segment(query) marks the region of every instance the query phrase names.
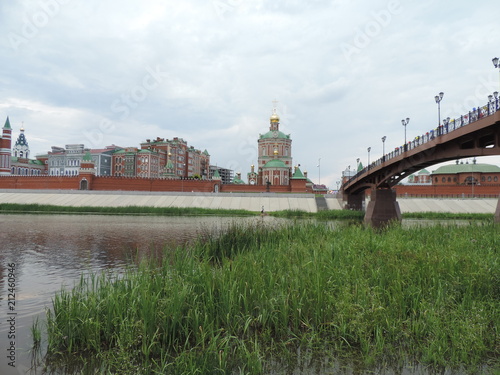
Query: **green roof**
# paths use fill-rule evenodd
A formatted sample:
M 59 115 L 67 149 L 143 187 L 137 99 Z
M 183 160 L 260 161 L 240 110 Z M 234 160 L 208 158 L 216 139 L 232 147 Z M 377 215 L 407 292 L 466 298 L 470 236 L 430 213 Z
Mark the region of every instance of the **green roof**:
M 361 162 L 360 161 L 357 168 L 357 172 L 358 172 L 362 171 L 364 167 L 363 166 Z
M 271 160 L 264 165 L 263 168 L 287 168 L 287 167 L 283 161 L 279 159 L 275 159 Z
M 11 129 L 9 118 L 10 117 L 7 117 L 4 127 L 4 128 L 9 129 Z
M 92 161 L 92 157 L 91 156 L 90 151 L 86 151 L 88 152 L 84 155 L 83 160 L 84 161 L 88 162 L 91 161 Z
M 268 132 L 260 135 L 260 139 L 280 138 L 285 139 L 289 139 L 290 137 L 290 135 L 285 135 L 283 132 L 279 131 L 277 133 L 277 137 L 274 136 L 275 131 L 270 131 Z
M 292 177 L 292 179 L 305 179 L 305 177 L 299 167 L 296 167 L 294 173 Z
M 233 184 L 244 184 L 246 183 L 242 180 L 236 177 L 233 180 Z
M 440 166 L 437 170 L 433 171 L 432 175 L 441 174 L 449 174 L 472 173 L 500 173 L 500 167 L 495 165 L 485 164 L 454 164 L 450 165 Z
M 430 174 L 428 170 L 424 168 L 425 169 L 423 169 L 417 173 L 419 174 L 417 175 L 428 175 Z

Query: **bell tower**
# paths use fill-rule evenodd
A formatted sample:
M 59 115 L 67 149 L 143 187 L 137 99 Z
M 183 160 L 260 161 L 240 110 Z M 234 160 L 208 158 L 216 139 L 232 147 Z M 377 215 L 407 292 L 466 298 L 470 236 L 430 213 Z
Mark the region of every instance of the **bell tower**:
M 2 129 L 2 136 L 0 139 L 0 176 L 7 176 L 11 174 L 11 146 L 12 130 L 10 124 L 9 117 L 7 117 L 5 124 Z

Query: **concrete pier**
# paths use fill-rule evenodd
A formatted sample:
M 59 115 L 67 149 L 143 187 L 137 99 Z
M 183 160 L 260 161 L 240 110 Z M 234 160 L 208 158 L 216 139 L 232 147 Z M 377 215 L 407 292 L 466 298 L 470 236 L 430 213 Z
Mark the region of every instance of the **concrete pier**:
M 371 198 L 366 210 L 364 222 L 374 227 L 382 227 L 392 221 L 396 221 L 401 222 L 402 219 L 399 204 L 396 199 L 396 192 L 391 189 L 376 189 L 371 191 Z

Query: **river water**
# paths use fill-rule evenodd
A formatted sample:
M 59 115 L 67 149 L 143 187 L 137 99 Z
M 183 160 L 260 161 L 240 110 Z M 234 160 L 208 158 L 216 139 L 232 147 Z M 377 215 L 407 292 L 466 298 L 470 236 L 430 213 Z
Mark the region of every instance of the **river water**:
M 23 374 L 40 375 L 41 370 L 31 370 L 31 357 L 29 352 L 32 342 L 30 329 L 35 319 L 44 320 L 45 309 L 51 307 L 51 300 L 55 293 L 63 287 L 70 288 L 85 273 L 107 270 L 114 272 L 118 272 L 128 265 L 134 257 L 162 250 L 165 245 L 174 247 L 196 238 L 199 234 L 223 230 L 233 223 L 246 224 L 261 222 L 275 225 L 288 220 L 265 216 L 261 217 L 187 217 L 64 215 L 0 215 L 0 375 Z M 399 374 L 423 374 L 427 372 L 409 368 Z M 318 373 L 313 370 L 304 372 L 304 367 L 300 366 L 303 370 L 288 372 L 293 374 Z M 343 374 L 360 373 L 347 370 Z

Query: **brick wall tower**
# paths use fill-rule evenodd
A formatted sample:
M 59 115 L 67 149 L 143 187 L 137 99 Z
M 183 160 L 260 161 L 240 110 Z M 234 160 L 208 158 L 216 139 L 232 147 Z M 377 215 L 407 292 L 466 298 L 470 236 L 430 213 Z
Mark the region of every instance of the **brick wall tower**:
M 0 176 L 5 176 L 11 174 L 11 146 L 12 130 L 10 124 L 9 118 L 7 117 L 4 127 L 2 129 L 2 136 L 0 139 Z

